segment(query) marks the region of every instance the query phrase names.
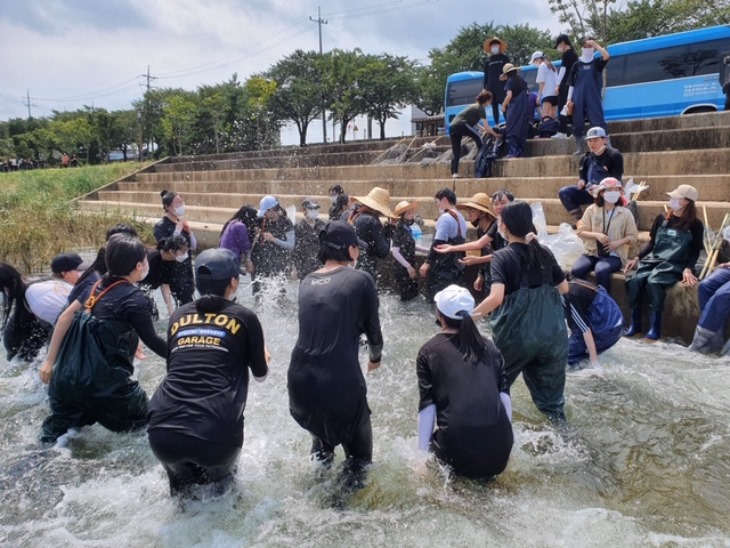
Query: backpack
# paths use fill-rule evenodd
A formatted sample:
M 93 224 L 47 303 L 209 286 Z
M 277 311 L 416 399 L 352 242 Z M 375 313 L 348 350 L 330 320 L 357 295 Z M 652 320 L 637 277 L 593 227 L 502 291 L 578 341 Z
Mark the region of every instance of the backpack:
M 555 119 L 548 117 L 544 117 L 540 123 L 538 127 L 538 136 L 541 138 L 547 138 L 551 137 L 560 131 L 560 123 Z

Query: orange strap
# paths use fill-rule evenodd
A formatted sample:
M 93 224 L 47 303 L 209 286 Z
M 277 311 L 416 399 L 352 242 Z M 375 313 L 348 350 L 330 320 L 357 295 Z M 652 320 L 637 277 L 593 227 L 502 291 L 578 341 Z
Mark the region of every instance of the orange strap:
M 103 279 L 99 279 L 94 285 L 91 290 L 90 295 L 86 301 L 85 306 L 86 310 L 90 313 L 94 307 L 102 297 L 109 291 L 113 288 L 121 284 L 130 282 L 124 280 L 120 280 L 112 284 L 106 288 L 100 293 L 98 295 L 94 295 L 100 284 Z

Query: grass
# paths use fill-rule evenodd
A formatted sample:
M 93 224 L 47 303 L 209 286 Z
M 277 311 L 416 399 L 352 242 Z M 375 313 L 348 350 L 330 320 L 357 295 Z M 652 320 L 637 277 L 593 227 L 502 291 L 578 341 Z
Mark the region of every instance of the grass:
M 136 219 L 121 215 L 104 213 L 89 215 L 79 213 L 71 200 L 143 167 L 140 163 L 128 162 L 99 166 L 87 166 L 78 168 L 33 170 L 22 172 L 0 173 L 0 261 L 11 264 L 24 273 L 29 273 L 47 270 L 53 256 L 63 251 L 97 247 L 103 244 L 106 230 L 109 226 L 121 222 L 132 224 L 139 231 L 143 241 L 151 241 L 151 228 Z

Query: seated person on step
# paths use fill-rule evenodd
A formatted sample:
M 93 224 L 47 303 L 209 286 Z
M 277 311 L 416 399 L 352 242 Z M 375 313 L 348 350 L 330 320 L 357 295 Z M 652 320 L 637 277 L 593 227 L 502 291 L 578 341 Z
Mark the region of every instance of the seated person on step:
M 575 185 L 561 188 L 558 194 L 561 202 L 568 212 L 573 218 L 575 223 L 581 219 L 582 215 L 581 205 L 592 204 L 594 199 L 591 189 L 594 185 L 598 185 L 604 178 L 611 177 L 621 181 L 623 176 L 623 158 L 620 152 L 608 144 L 606 131 L 600 127 L 592 127 L 587 133 L 585 138 L 589 151 L 584 154 L 580 162 L 579 175 L 579 182 Z
M 730 344 L 725 344 L 725 329 L 730 312 L 730 262 L 726 262 L 719 265 L 711 275 L 699 283 L 698 291 L 700 315 L 692 343 L 689 347 L 690 350 L 704 354 L 715 353 L 719 351 L 722 355 L 728 355 L 730 351 Z

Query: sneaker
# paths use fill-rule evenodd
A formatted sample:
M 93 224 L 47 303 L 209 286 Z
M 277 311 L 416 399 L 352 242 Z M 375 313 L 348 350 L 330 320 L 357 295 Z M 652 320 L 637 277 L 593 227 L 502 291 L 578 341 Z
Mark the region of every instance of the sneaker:
M 457 173 L 453 173 L 455 174 L 452 174 L 452 178 L 455 179 L 461 178 L 459 177 L 461 176 Z
M 560 132 L 558 132 L 551 137 L 553 139 L 566 139 L 568 138 L 567 134 Z

